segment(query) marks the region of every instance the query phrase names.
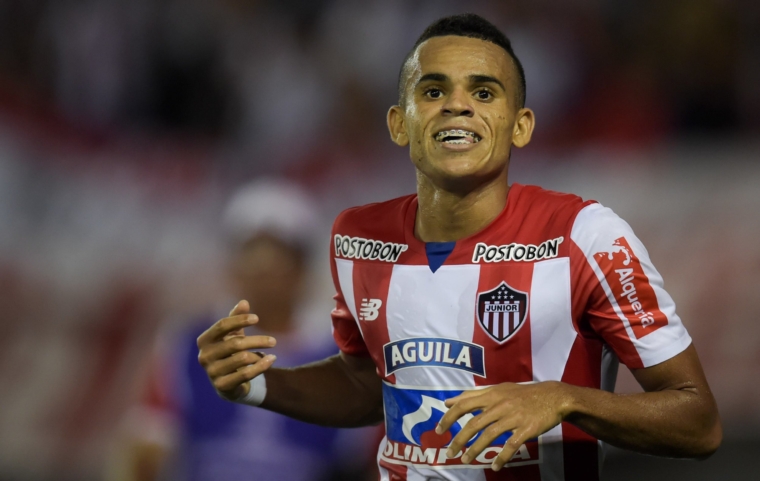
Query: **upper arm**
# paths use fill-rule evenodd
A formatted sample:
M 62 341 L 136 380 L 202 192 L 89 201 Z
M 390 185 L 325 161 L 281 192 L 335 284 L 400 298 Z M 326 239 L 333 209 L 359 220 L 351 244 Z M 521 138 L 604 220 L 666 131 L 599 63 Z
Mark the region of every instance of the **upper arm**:
M 711 399 L 713 399 L 695 348 L 691 344 L 687 349 L 674 357 L 659 364 L 646 368 L 632 369 L 631 371 L 637 381 L 646 392 L 669 390 L 675 389 L 703 393 Z
M 378 376 L 376 367 L 371 357 L 357 356 L 350 355 L 340 351 L 339 355 L 343 368 L 351 378 L 366 388 L 370 393 L 377 394 L 377 397 L 382 397 L 382 379 Z
M 691 343 L 691 339 L 676 312 L 674 301 L 664 288 L 663 279 L 653 265 L 644 246 L 627 223 L 621 219 L 611 210 L 598 204 L 592 204 L 583 208 L 577 215 L 571 232 L 572 246 L 582 288 L 584 293 L 581 300 L 584 310 L 584 316 L 593 330 L 612 348 L 623 363 L 631 369 L 639 369 L 657 365 L 685 351 Z
M 630 370 L 645 391 L 650 392 L 677 391 L 689 395 L 685 398 L 680 396 L 678 406 L 679 416 L 687 416 L 693 427 L 703 434 L 702 438 L 706 447 L 704 451 L 705 458 L 717 450 L 722 438 L 722 428 L 716 403 L 710 389 L 694 346 L 690 345 L 686 350 L 672 358 L 659 364 L 645 368 Z
M 384 417 L 383 407 L 382 380 L 377 374 L 376 367 L 371 357 L 359 356 L 353 356 L 341 351 L 338 356 L 340 366 L 346 374 L 366 397 L 366 403 L 372 406 L 372 412 L 369 424 L 374 424 L 382 421 Z

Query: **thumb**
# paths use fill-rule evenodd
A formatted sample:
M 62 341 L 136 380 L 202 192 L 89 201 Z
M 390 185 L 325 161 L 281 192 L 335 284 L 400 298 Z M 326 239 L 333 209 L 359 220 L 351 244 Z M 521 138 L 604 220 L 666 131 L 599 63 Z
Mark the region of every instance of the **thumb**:
M 230 312 L 229 316 L 231 317 L 236 315 L 245 314 L 249 313 L 250 306 L 247 300 L 241 300 L 236 304 Z

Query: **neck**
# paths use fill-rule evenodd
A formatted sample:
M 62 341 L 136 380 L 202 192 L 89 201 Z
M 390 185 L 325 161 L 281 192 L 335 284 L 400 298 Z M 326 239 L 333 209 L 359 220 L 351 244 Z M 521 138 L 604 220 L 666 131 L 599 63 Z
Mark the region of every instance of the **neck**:
M 451 191 L 436 185 L 429 178 L 418 172 L 417 186 L 418 194 L 418 207 L 415 225 L 415 236 L 423 242 L 447 242 L 460 240 L 478 232 L 483 229 L 501 213 L 505 206 L 508 191 L 507 174 L 506 169 L 497 176 L 486 183 L 464 191 Z

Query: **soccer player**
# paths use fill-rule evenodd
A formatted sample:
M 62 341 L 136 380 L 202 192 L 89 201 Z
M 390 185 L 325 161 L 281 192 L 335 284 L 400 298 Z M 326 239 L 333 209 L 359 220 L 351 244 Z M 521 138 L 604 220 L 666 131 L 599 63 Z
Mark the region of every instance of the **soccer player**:
M 427 28 L 404 61 L 399 78 L 399 103 L 388 112 L 388 125 L 393 142 L 409 148 L 417 179 L 417 194 L 344 211 L 335 221 L 331 246 L 331 266 L 336 290 L 333 329 L 341 354 L 294 370 L 273 368 L 274 357 L 255 351 L 275 344 L 270 337 L 245 336 L 243 329 L 258 322 L 245 300 L 198 338 L 199 360 L 218 392 L 229 400 L 255 405 L 309 422 L 335 426 L 360 426 L 385 420 L 386 434 L 377 458 L 382 480 L 599 480 L 602 442 L 649 454 L 676 457 L 705 457 L 717 450 L 723 436 L 716 406 L 692 343 L 643 245 L 624 221 L 596 202 L 531 186 L 507 183 L 511 148 L 529 143 L 535 122 L 533 112 L 525 107 L 525 82 L 522 68 L 505 35 L 481 17 L 468 14 L 441 19 Z M 633 395 L 613 394 L 618 361 L 625 363 L 646 392 Z

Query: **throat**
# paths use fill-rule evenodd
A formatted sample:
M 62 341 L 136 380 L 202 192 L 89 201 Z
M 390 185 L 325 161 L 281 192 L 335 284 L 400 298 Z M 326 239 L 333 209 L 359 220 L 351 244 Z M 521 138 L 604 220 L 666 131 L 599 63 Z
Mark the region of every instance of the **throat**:
M 472 191 L 464 195 L 457 194 L 434 188 L 428 188 L 418 181 L 418 205 L 415 222 L 415 237 L 424 242 L 451 242 L 463 239 L 479 232 L 485 228 L 502 213 L 506 205 L 509 188 L 506 184 L 506 178 L 503 182 L 495 183 Z

